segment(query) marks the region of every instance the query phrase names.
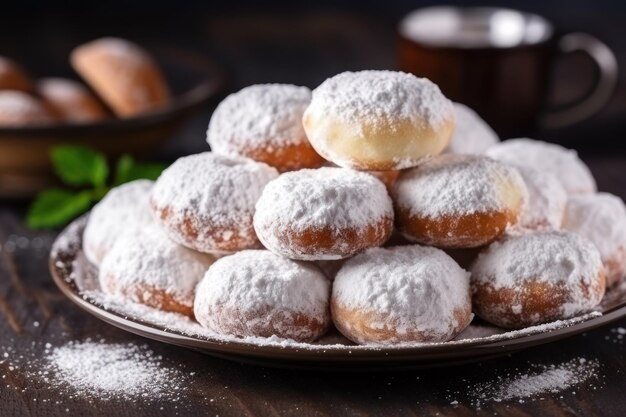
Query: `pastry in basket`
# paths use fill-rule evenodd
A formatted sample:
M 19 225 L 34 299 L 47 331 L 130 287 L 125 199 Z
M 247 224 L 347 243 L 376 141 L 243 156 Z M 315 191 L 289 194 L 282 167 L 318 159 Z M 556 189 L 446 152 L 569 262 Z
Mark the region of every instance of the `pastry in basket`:
M 11 59 L 0 56 L 0 90 L 13 90 L 25 92 L 32 92 L 33 88 L 33 83 L 26 71 L 18 64 Z
M 56 114 L 40 100 L 24 92 L 13 90 L 0 90 L 0 126 L 7 127 L 20 127 L 38 125 L 44 125 L 56 122 L 58 118 Z
M 129 117 L 163 108 L 169 103 L 170 99 L 169 89 L 162 73 L 155 61 L 148 52 L 139 46 L 127 40 L 116 38 L 101 38 L 79 46 L 72 51 L 70 59 L 73 67 L 76 71 L 119 117 Z
M 51 107 L 56 114 L 64 121 L 85 123 L 100 120 L 107 116 L 107 112 L 97 99 L 88 89 L 78 82 L 69 79 L 57 78 L 46 78 L 38 81 L 36 86 L 38 95 L 42 98 L 47 105 Z

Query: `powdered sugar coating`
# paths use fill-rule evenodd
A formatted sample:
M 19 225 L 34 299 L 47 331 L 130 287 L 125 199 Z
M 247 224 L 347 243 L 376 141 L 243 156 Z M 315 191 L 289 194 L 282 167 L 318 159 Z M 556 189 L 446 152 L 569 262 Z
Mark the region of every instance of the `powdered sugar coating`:
M 563 227 L 588 239 L 596 246 L 607 269 L 607 279 L 610 285 L 614 284 L 622 279 L 626 273 L 626 207 L 620 197 L 607 193 L 597 193 L 599 194 L 571 196 L 568 202 Z
M 541 171 L 535 168 L 519 166 L 518 170 L 524 180 L 529 194 L 528 200 L 523 209 L 519 224 L 520 228 L 533 229 L 552 229 L 557 230 L 561 228 L 568 198 L 566 190 L 556 176 L 550 173 Z
M 140 229 L 128 230 L 119 237 L 113 247 L 103 259 L 99 272 L 100 283 L 104 292 L 129 298 L 133 301 L 156 307 L 167 308 L 166 302 L 157 292 L 161 291 L 171 298 L 174 302 L 190 309 L 193 305 L 196 286 L 214 260 L 212 256 L 196 252 L 171 241 L 155 223 Z
M 157 180 L 151 195 L 151 204 L 159 221 L 165 228 L 172 239 L 185 246 L 204 252 L 235 250 L 258 246 L 258 241 L 253 231 L 252 221 L 255 205 L 263 189 L 268 182 L 278 176 L 278 172 L 268 165 L 247 159 L 221 156 L 210 152 L 207 152 L 180 158 L 164 171 Z
M 436 126 L 446 121 L 454 110 L 450 101 L 445 98 L 436 84 L 425 78 L 419 78 L 405 72 L 368 70 L 356 72 L 344 72 L 329 78 L 314 90 L 311 104 L 307 112 L 339 118 L 357 130 L 361 129 L 364 125 L 391 124 L 407 120 L 416 125 L 426 124 Z
M 83 247 L 85 255 L 92 264 L 99 265 L 104 257 L 111 249 L 121 234 L 127 230 L 140 230 L 154 222 L 148 203 L 150 193 L 154 183 L 148 180 L 136 180 L 113 188 L 91 211 L 83 236 Z
M 580 159 L 576 151 L 554 144 L 526 138 L 518 138 L 505 141 L 487 150 L 486 155 L 498 160 L 518 166 L 529 166 L 554 175 L 559 179 L 569 195 L 576 194 L 588 194 L 596 191 L 596 183 L 589 169 Z
M 366 327 L 376 330 L 388 329 L 392 334 L 388 340 L 370 340 L 360 339 L 350 329 L 358 324 L 345 322 L 337 323 L 337 316 L 333 316 L 339 328 L 350 333 L 345 336 L 362 343 L 367 342 L 389 344 L 405 341 L 408 332 L 418 332 L 422 334 L 422 341 L 440 342 L 450 340 L 471 322 L 470 305 L 469 274 L 455 263 L 445 252 L 435 248 L 415 245 L 386 248 L 373 248 L 347 261 L 337 274 L 333 284 L 332 297 L 332 305 L 351 311 L 359 311 L 374 318 L 373 322 Z
M 266 186 L 256 205 L 254 220 L 255 229 L 262 243 L 270 250 L 295 259 L 307 259 L 314 260 L 342 258 L 346 248 L 339 247 L 347 244 L 343 237 L 347 230 L 361 231 L 372 225 L 393 220 L 393 205 L 383 183 L 369 174 L 342 168 L 323 167 L 315 170 L 307 169 L 283 174 Z M 292 246 L 284 243 L 283 239 L 293 232 L 297 233 L 328 228 L 337 239 L 337 250 L 308 256 Z
M 53 122 L 55 119 L 48 109 L 38 100 L 26 93 L 19 91 L 5 90 L 0 92 L 0 125 L 11 126 L 15 126 L 31 124 L 43 124 Z
M 397 206 L 409 210 L 414 216 L 434 218 L 446 215 L 461 215 L 497 212 L 508 209 L 510 189 L 512 186 L 516 193 L 521 193 L 523 198 L 527 200 L 527 191 L 523 180 L 516 169 L 482 156 L 446 154 L 430 159 L 417 167 L 403 172 L 394 186 L 394 201 Z
M 424 78 L 419 78 L 407 73 L 391 71 L 361 71 L 342 73 L 328 79 L 313 90 L 311 104 L 304 113 L 305 128 L 311 143 L 322 156 L 340 166 L 371 170 L 401 169 L 415 166 L 421 158 L 441 152 L 450 138 L 446 133 L 443 137 L 437 133 L 443 129 L 447 134 L 447 125 L 453 126 L 454 120 L 454 108 L 441 92 L 437 85 Z M 348 151 L 368 160 L 366 168 L 361 167 L 362 161 L 357 161 L 354 155 L 347 155 Z M 360 144 L 357 149 L 353 146 L 349 149 L 337 150 L 344 148 L 347 142 L 354 145 Z
M 297 340 L 314 340 L 326 331 L 330 321 L 329 304 L 330 283 L 319 269 L 313 265 L 289 260 L 264 250 L 246 250 L 220 259 L 209 269 L 198 287 L 194 308 L 197 320 L 204 326 L 219 333 L 240 336 L 275 336 Z
M 552 317 L 542 318 L 539 311 L 525 311 L 523 305 L 532 297 L 548 300 L 557 300 L 562 297 L 557 313 L 560 318 L 569 318 L 589 311 L 600 302 L 604 293 L 604 272 L 599 253 L 590 241 L 570 232 L 562 231 L 548 231 L 509 237 L 501 241 L 491 244 L 488 249 L 481 253 L 472 267 L 471 283 L 474 291 L 480 288 L 484 296 L 499 291 L 511 291 L 519 303 L 503 305 L 481 305 L 481 299 L 475 299 L 479 311 L 483 310 L 483 317 L 491 321 L 495 315 L 506 324 L 515 327 L 511 317 L 517 317 L 526 324 L 530 321 L 535 324 L 556 319 Z M 550 294 L 532 292 L 526 287 L 537 283 L 546 285 L 550 290 Z M 547 310 L 546 301 L 535 301 L 528 305 L 541 306 Z M 491 317 L 484 316 L 485 311 Z
M 454 107 L 456 118 L 456 123 L 455 130 L 449 145 L 445 152 L 456 154 L 483 154 L 492 146 L 501 141 L 496 133 L 476 112 L 466 105 L 459 103 L 454 103 Z
M 302 125 L 302 116 L 311 99 L 311 92 L 308 88 L 287 84 L 261 84 L 250 86 L 230 95 L 220 103 L 212 115 L 207 132 L 207 141 L 215 153 L 231 156 L 237 156 L 250 149 L 262 149 L 272 153 L 275 147 L 304 144 L 309 144 Z

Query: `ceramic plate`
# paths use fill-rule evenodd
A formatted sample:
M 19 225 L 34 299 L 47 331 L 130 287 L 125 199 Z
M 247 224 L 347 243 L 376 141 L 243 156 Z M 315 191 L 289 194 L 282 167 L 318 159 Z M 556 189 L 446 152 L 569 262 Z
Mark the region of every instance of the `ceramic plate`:
M 195 323 L 173 314 L 163 318 L 163 314 L 147 307 L 136 305 L 130 309 L 114 302 L 108 302 L 99 289 L 97 281 L 97 269 L 82 256 L 82 233 L 86 220 L 85 216 L 75 221 L 60 234 L 53 246 L 50 258 L 50 269 L 55 283 L 68 298 L 90 314 L 115 326 L 138 335 L 163 342 L 196 350 L 213 356 L 274 367 L 323 369 L 334 370 L 354 370 L 405 369 L 444 366 L 479 361 L 562 339 L 594 329 L 626 316 L 626 287 L 622 286 L 608 292 L 597 312 L 572 319 L 512 332 L 498 329 L 476 319 L 456 340 L 444 343 L 416 344 L 390 347 L 354 345 L 334 330 L 313 344 L 295 343 L 279 340 L 230 338 L 208 333 Z

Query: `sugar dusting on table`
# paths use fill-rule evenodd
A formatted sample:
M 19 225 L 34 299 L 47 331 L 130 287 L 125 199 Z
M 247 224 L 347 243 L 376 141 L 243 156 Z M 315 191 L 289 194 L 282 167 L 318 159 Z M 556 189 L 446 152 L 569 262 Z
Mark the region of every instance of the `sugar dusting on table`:
M 73 342 L 47 351 L 42 369 L 45 374 L 44 381 L 62 385 L 80 395 L 91 395 L 103 399 L 129 399 L 141 397 L 171 401 L 179 401 L 185 389 L 185 381 L 189 377 L 177 369 L 163 366 L 163 358 L 156 354 L 145 345 L 137 345 L 133 343 L 119 344 L 110 344 L 99 341 L 87 340 L 83 342 Z
M 595 390 L 601 385 L 601 363 L 596 359 L 591 359 L 584 357 L 575 357 L 570 360 L 555 364 L 529 363 L 527 367 L 521 370 L 517 368 L 504 374 L 499 374 L 487 381 L 469 384 L 465 392 L 460 391 L 449 393 L 447 397 L 451 405 L 468 404 L 477 409 L 487 404 L 514 401 L 520 403 L 528 401 L 542 401 L 547 396 L 553 396 L 571 389 L 571 393 L 575 394 L 577 386 L 585 385 L 586 390 Z

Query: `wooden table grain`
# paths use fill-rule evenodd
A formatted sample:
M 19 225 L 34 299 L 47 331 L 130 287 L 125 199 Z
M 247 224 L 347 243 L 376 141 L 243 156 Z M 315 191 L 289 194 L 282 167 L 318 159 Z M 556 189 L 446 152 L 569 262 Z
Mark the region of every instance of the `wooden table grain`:
M 26 230 L 21 221 L 23 205 L 3 203 L 0 207 L 0 307 L 0 351 L 11 349 L 12 355 L 23 354 L 34 363 L 42 358 L 46 343 L 56 346 L 89 338 L 104 339 L 106 343 L 128 342 L 143 344 L 165 358 L 164 365 L 195 373 L 184 387 L 182 401 L 164 402 L 153 399 L 119 400 L 100 400 L 95 396 L 73 396 L 70 390 L 58 388 L 57 384 L 46 384 L 18 369 L 9 370 L 10 359 L 0 365 L 0 416 L 49 416 L 72 415 L 107 416 L 298 416 L 468 416 L 479 415 L 526 416 L 623 416 L 626 408 L 626 346 L 616 337 L 615 328 L 626 327 L 626 320 L 592 332 L 482 363 L 439 369 L 386 373 L 325 373 L 271 369 L 221 360 L 183 349 L 143 339 L 108 325 L 90 316 L 65 299 L 52 283 L 47 268 L 47 251 L 54 236 L 53 232 L 36 233 Z M 477 385 L 497 384 L 499 376 L 536 370 L 538 365 L 562 364 L 580 358 L 599 361 L 598 376 L 562 392 L 544 393 L 531 399 L 476 402 L 473 393 Z M 626 197 L 626 180 L 623 175 L 626 157 L 603 157 L 589 161 L 601 188 Z

